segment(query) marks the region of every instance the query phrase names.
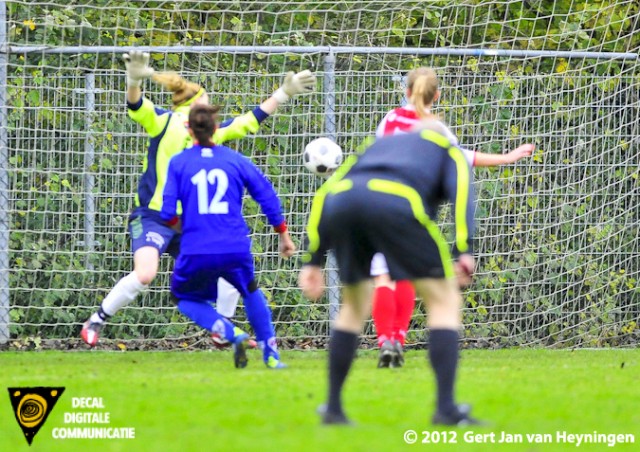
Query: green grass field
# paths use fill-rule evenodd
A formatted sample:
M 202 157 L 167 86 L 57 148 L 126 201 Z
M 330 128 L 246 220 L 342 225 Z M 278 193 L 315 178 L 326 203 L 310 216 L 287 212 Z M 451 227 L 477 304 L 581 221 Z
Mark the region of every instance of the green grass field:
M 0 451 L 130 450 L 141 451 L 258 450 L 289 451 L 331 451 L 458 450 L 471 451 L 640 450 L 640 350 L 477 350 L 463 351 L 458 383 L 459 400 L 474 404 L 474 414 L 493 423 L 490 427 L 474 428 L 473 432 L 501 436 L 501 432 L 523 434 L 523 444 L 473 443 L 465 441 L 464 430 L 456 430 L 456 443 L 440 444 L 421 444 L 424 431 L 434 431 L 429 422 L 434 402 L 434 381 L 423 351 L 408 353 L 406 368 L 376 370 L 376 354 L 362 350 L 348 381 L 345 395 L 346 411 L 358 425 L 354 427 L 322 427 L 314 409 L 323 402 L 326 389 L 326 352 L 284 352 L 284 359 L 291 367 L 283 371 L 270 371 L 262 365 L 258 352 L 252 352 L 248 369 L 234 370 L 230 352 L 0 352 L 0 378 L 3 386 L 0 401 Z M 65 386 L 64 392 L 30 448 L 17 424 L 6 388 L 23 386 Z M 134 440 L 80 439 L 55 440 L 51 435 L 56 427 L 90 427 L 86 424 L 65 424 L 65 412 L 110 412 L 110 427 L 135 427 Z M 634 434 L 636 443 L 619 445 L 558 443 L 555 435 L 560 430 L 574 435 L 594 432 Z M 93 410 L 72 408 L 73 397 L 101 397 L 106 408 Z M 524 434 L 552 433 L 554 442 L 545 444 L 528 443 Z M 408 445 L 402 440 L 405 430 L 418 431 L 418 444 Z

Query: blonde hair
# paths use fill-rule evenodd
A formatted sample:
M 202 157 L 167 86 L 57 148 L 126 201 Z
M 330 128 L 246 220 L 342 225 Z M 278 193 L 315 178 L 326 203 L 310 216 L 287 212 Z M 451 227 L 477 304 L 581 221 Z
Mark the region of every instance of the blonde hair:
M 151 78 L 156 82 L 160 84 L 165 88 L 173 93 L 172 100 L 174 108 L 183 105 L 187 105 L 201 95 L 204 94 L 204 89 L 196 83 L 188 81 L 180 76 L 179 74 L 172 72 L 157 72 Z
M 427 117 L 427 109 L 434 101 L 438 88 L 438 79 L 434 70 L 425 67 L 421 67 L 411 70 L 408 74 L 407 87 L 411 94 L 409 101 L 416 109 L 417 115 L 421 118 Z

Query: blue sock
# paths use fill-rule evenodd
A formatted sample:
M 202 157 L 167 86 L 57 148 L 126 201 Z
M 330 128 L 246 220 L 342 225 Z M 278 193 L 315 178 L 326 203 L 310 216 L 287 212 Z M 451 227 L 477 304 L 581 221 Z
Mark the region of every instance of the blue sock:
M 265 363 L 271 355 L 279 360 L 275 336 L 275 330 L 272 323 L 271 312 L 268 306 L 266 298 L 259 288 L 244 298 L 244 304 L 248 319 L 256 334 L 256 338 L 260 347 L 263 351 L 263 355 Z
M 180 312 L 201 327 L 213 333 L 216 333 L 230 342 L 234 342 L 234 326 L 229 320 L 217 313 L 216 309 L 211 304 L 204 302 L 198 302 L 186 300 L 180 300 L 178 303 L 178 308 Z

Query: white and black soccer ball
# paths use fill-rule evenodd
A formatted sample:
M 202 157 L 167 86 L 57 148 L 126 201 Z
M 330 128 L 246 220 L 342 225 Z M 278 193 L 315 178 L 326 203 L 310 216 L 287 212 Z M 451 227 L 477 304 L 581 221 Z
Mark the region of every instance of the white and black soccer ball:
M 313 140 L 306 145 L 303 155 L 304 166 L 314 174 L 326 176 L 334 172 L 341 164 L 343 160 L 343 153 L 341 147 L 332 140 L 326 137 L 322 137 Z

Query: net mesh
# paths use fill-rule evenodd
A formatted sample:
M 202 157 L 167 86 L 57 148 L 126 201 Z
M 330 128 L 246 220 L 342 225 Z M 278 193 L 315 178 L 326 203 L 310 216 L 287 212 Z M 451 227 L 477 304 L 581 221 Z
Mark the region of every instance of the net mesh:
M 479 345 L 619 345 L 637 341 L 638 302 L 638 154 L 640 77 L 636 60 L 611 56 L 611 52 L 638 52 L 640 12 L 636 1 L 569 2 L 469 1 L 443 2 L 392 1 L 350 2 L 216 2 L 9 1 L 7 15 L 8 44 L 7 113 L 9 176 L 10 337 L 39 337 L 66 342 L 76 338 L 81 324 L 132 265 L 126 226 L 142 168 L 147 137 L 126 115 L 124 66 L 117 46 L 152 46 L 152 64 L 156 70 L 172 70 L 207 87 L 227 118 L 252 109 L 271 94 L 288 70 L 312 69 L 319 77 L 318 92 L 298 97 L 266 121 L 256 135 L 231 144 L 268 174 L 280 195 L 294 241 L 301 244 L 312 195 L 323 181 L 305 171 L 300 157 L 307 141 L 332 131 L 335 117 L 335 138 L 347 154 L 355 151 L 373 132 L 385 113 L 403 103 L 405 71 L 418 66 L 434 66 L 441 80 L 442 98 L 435 109 L 467 147 L 498 154 L 527 141 L 538 145 L 533 157 L 505 167 L 475 170 L 477 195 L 477 272 L 473 286 L 465 292 L 465 338 Z M 258 282 L 269 298 L 279 336 L 290 343 L 320 345 L 329 332 L 329 299 L 308 303 L 296 287 L 298 261 L 285 262 L 277 256 L 277 243 L 255 204 L 248 199 L 245 208 L 252 234 Z M 115 317 L 103 337 L 158 345 L 198 337 L 201 333 L 176 311 L 167 291 L 172 260 L 166 256 L 151 289 Z M 411 344 L 424 342 L 424 312 L 417 308 L 408 338 Z M 143 92 L 158 106 L 170 106 L 170 96 L 148 81 Z M 550 52 L 542 56 L 511 57 L 481 54 L 480 49 Z M 604 52 L 600 58 L 571 57 L 561 52 Z M 336 63 L 327 67 L 327 50 L 330 45 Z M 458 55 L 455 51 L 476 49 L 478 54 Z M 423 49 L 438 49 L 435 55 L 422 55 Z M 198 50 L 198 46 L 225 46 L 219 49 Z M 444 229 L 452 228 L 443 216 Z M 364 334 L 374 334 L 370 324 Z

